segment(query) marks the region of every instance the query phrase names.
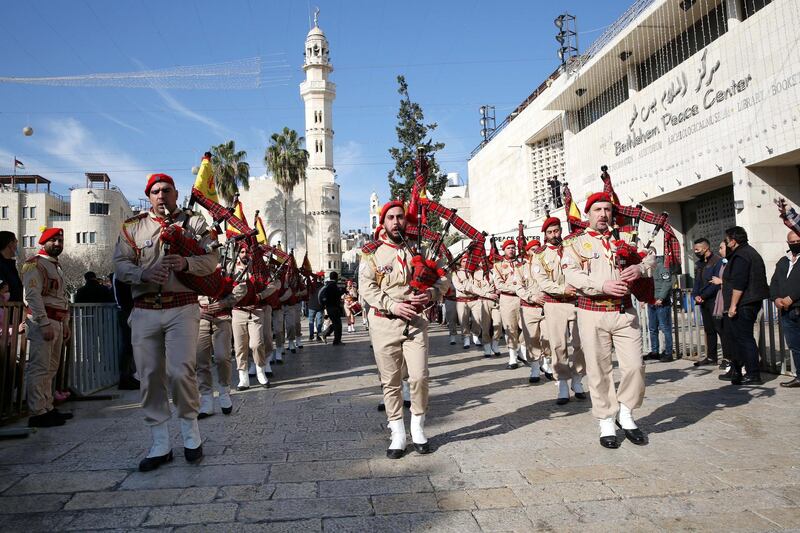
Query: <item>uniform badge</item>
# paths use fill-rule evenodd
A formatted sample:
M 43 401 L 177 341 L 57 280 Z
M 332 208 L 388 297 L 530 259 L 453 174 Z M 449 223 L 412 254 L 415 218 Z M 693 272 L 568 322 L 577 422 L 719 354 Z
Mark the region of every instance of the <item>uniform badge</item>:
M 390 273 L 394 270 L 392 265 L 384 265 L 386 266 L 381 266 L 377 268 L 378 272 L 383 274 Z
M 148 247 L 148 248 L 153 246 L 153 241 L 149 239 L 145 241 L 144 246 L 144 247 Z
M 583 245 L 584 250 L 589 251 L 591 251 L 593 247 L 591 242 L 586 241 Z
M 663 278 L 661 279 L 667 280 L 671 277 L 669 273 L 662 273 L 661 277 Z

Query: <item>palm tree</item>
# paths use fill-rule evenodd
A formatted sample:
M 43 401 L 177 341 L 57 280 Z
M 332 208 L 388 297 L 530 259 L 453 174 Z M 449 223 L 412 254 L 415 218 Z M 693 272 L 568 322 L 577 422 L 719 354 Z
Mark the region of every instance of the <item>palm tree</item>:
M 244 190 L 249 190 L 249 165 L 245 160 L 247 156 L 246 151 L 236 151 L 234 140 L 230 140 L 226 143 L 211 147 L 212 156 L 211 160 L 214 173 L 217 192 L 226 205 L 230 206 L 241 185 Z
M 289 249 L 288 238 L 288 204 L 292 191 L 301 181 L 305 181 L 309 154 L 301 145 L 304 141 L 303 137 L 299 136 L 295 130 L 284 127 L 282 132 L 272 134 L 270 143 L 265 152 L 264 161 L 267 168 L 273 175 L 274 181 L 284 194 L 283 196 L 284 206 L 283 212 L 284 218 L 284 236 L 286 249 Z

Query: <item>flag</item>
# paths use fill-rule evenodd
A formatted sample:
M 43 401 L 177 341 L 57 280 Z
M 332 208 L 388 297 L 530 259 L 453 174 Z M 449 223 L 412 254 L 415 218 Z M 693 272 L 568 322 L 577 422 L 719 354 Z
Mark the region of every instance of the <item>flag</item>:
M 582 221 L 582 217 L 580 209 L 574 201 L 570 190 L 566 182 L 563 189 L 563 193 L 565 210 L 570 231 L 572 233 L 586 226 L 586 222 Z
M 239 219 L 244 225 L 248 225 L 243 211 L 243 207 L 241 202 L 237 200 L 234 209 L 233 216 Z M 229 223 L 226 228 L 226 236 L 230 238 L 231 237 L 238 235 L 242 233 L 239 229 Z
M 258 231 L 257 238 L 259 244 L 267 244 L 267 237 L 263 222 L 260 216 L 256 216 L 255 223 L 255 227 Z
M 194 189 L 196 189 L 204 195 L 208 199 L 218 203 L 219 201 L 218 194 L 216 188 L 210 156 L 203 156 L 198 173 L 194 185 Z
M 19 160 L 15 158 L 14 159 L 14 167 L 17 168 L 23 168 L 24 170 L 24 164 Z
M 428 202 L 427 193 L 428 160 L 421 153 L 415 162 L 416 171 L 414 185 L 412 186 L 411 197 L 407 210 L 406 216 L 406 220 L 414 225 L 419 224 L 423 226 L 427 224 L 427 214 L 426 206 Z M 417 213 L 418 209 L 421 213 L 421 220 L 417 221 Z
M 300 268 L 300 272 L 304 275 L 309 277 L 312 273 L 312 269 L 310 261 L 307 252 L 306 252 L 304 256 L 302 264 Z
M 603 183 L 603 192 L 610 196 L 614 205 L 617 206 L 622 205 L 618 197 L 613 188 L 611 181 L 611 177 L 605 169 L 607 167 L 601 167 L 604 169 L 601 175 L 601 179 Z M 616 215 L 616 222 L 618 226 L 623 226 L 626 222 L 624 215 Z

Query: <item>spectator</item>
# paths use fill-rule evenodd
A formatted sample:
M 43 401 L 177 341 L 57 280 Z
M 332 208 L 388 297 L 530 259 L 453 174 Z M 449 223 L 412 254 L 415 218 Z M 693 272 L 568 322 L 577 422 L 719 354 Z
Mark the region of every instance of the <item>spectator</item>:
M 742 227 L 734 226 L 725 231 L 727 267 L 724 271 L 722 289 L 725 314 L 722 327 L 729 330 L 732 350 L 730 370 L 719 378 L 723 380 L 728 380 L 735 385 L 750 385 L 761 384 L 757 345 L 754 336 L 754 326 L 764 299 L 769 297 L 770 293 L 766 278 L 766 271 L 763 259 L 753 247 L 749 245 L 747 233 Z M 742 377 L 742 368 L 746 369 L 746 377 Z
M 712 252 L 708 239 L 701 238 L 694 241 L 694 252 L 697 259 L 695 267 L 694 284 L 692 295 L 695 302 L 700 308 L 706 339 L 706 354 L 703 359 L 695 362 L 693 366 L 700 366 L 716 364 L 718 359 L 718 337 L 721 333 L 722 323 L 713 317 L 713 312 L 719 287 L 711 281 L 714 276 L 720 276 L 720 270 L 722 266 L 721 257 Z
M 319 294 L 320 303 L 324 308 L 332 323 L 333 327 L 334 338 L 333 345 L 338 345 L 343 344 L 341 340 L 342 330 L 342 313 L 341 302 L 343 293 L 342 289 L 338 286 L 338 272 L 331 272 L 329 279 Z
M 133 357 L 131 328 L 128 323 L 134 304 L 130 285 L 119 281 L 113 274 L 108 278 L 112 280 L 113 295 L 119 310 L 118 315 L 118 328 L 120 332 L 119 381 L 118 390 L 139 390 L 140 383 L 136 376 L 135 362 Z
M 4 280 L 9 285 L 9 302 L 22 302 L 23 298 L 23 286 L 16 264 L 16 258 L 18 241 L 14 233 L 9 231 L 0 231 L 0 279 Z
M 673 362 L 672 314 L 671 308 L 672 272 L 664 266 L 664 256 L 656 256 L 656 263 L 653 274 L 655 289 L 654 294 L 655 300 L 654 304 L 648 304 L 648 322 L 650 338 L 651 353 L 659 354 L 659 329 L 664 335 L 664 351 L 658 359 L 662 362 Z
M 778 261 L 770 285 L 770 297 L 775 303 L 780 312 L 780 320 L 785 338 L 793 358 L 795 377 L 789 381 L 780 383 L 780 387 L 795 388 L 800 387 L 800 381 L 798 377 L 798 370 L 800 366 L 800 268 L 795 268 L 800 257 L 800 236 L 791 230 L 788 234 L 787 241 L 789 249 L 786 255 Z
M 0 327 L 3 327 L 6 311 L 6 309 L 2 306 L 9 301 L 10 295 L 10 291 L 9 284 L 4 280 L 0 278 Z M 4 331 L 0 330 L 0 337 L 3 337 L 3 332 Z
M 319 293 L 321 286 L 321 280 L 324 279 L 324 273 L 320 273 L 318 277 L 312 274 L 309 278 L 309 297 L 307 305 L 308 309 L 309 331 L 309 341 L 313 341 L 316 337 L 317 341 L 321 340 L 320 336 L 322 331 L 323 313 L 322 306 L 319 300 Z
M 74 303 L 113 303 L 114 299 L 113 292 L 101 284 L 94 272 L 89 271 L 84 274 L 85 284 L 76 291 Z
M 718 254 L 721 258 L 719 262 L 720 266 L 718 275 L 713 277 L 710 282 L 718 288 L 714 301 L 714 306 L 712 316 L 717 327 L 722 346 L 722 360 L 718 368 L 727 371 L 730 365 L 730 355 L 732 352 L 731 347 L 730 336 L 724 328 L 723 317 L 724 313 L 723 311 L 724 307 L 723 292 L 719 290 L 722 285 L 722 277 L 727 264 L 725 241 L 721 241 L 718 250 Z

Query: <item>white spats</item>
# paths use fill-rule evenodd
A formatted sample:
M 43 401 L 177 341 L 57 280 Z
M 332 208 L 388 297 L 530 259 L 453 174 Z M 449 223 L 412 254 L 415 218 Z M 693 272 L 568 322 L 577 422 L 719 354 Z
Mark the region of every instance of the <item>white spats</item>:
M 527 349 L 525 345 L 521 343 L 518 349 L 518 357 L 523 360 L 527 360 Z
M 557 380 L 558 394 L 557 398 L 565 398 L 569 399 L 570 395 L 569 390 L 569 385 L 568 381 L 564 379 Z
M 470 348 L 470 337 L 466 335 L 464 336 L 463 337 L 463 348 L 466 349 Z
M 532 361 L 530 367 L 530 377 L 533 378 L 539 378 L 541 375 L 540 366 L 539 361 Z
M 282 362 L 283 360 L 283 350 L 281 349 L 276 349 L 275 354 L 275 361 L 278 362 Z
M 620 409 L 619 411 L 618 418 L 619 422 L 623 429 L 630 430 L 637 429 L 638 427 L 633 419 L 632 410 L 623 404 L 621 402 L 619 405 Z
M 405 450 L 406 446 L 406 434 L 404 425 L 404 421 L 401 419 L 388 422 L 388 427 L 391 432 L 391 442 L 389 448 L 391 450 Z
M 585 391 L 582 384 L 582 376 L 578 375 L 572 378 L 572 382 L 571 385 L 573 392 L 578 393 L 584 393 Z
M 457 341 L 455 335 L 450 335 L 449 338 L 449 344 L 451 345 L 455 345 Z
M 483 347 L 484 356 L 492 356 L 493 354 L 490 344 L 486 343 L 488 344 L 484 344 Z
M 239 373 L 239 382 L 238 387 L 241 388 L 249 388 L 249 376 L 248 371 L 244 371 L 240 370 Z
M 477 346 L 481 344 L 479 337 L 477 335 L 473 334 L 472 337 L 472 344 L 475 346 Z
M 513 365 L 517 364 L 517 354 L 515 349 L 513 349 L 509 348 L 508 355 L 509 353 L 509 360 L 508 365 Z
M 198 423 L 196 419 L 188 420 L 190 419 L 180 419 L 181 423 L 181 431 L 184 443 L 184 447 L 188 449 L 197 449 L 202 443 Z
M 412 442 L 416 444 L 423 444 L 427 443 L 427 439 L 424 433 L 425 415 L 416 415 L 412 414 L 411 419 L 410 427 L 412 439 Z
M 549 357 L 546 357 L 542 358 L 541 370 L 546 373 L 550 374 L 554 373 L 550 362 L 550 358 Z
M 615 426 L 614 417 L 610 417 L 603 419 L 599 419 L 600 437 L 616 436 L 616 428 Z
M 200 402 L 199 413 L 207 415 L 212 415 L 214 411 L 213 408 L 213 394 L 204 394 L 200 396 Z
M 170 452 L 171 449 L 168 425 L 169 421 L 166 421 L 151 427 L 152 445 L 147 455 L 147 458 L 163 456 Z
M 230 395 L 229 387 L 221 385 L 219 387 L 219 404 L 222 409 L 228 409 L 232 408 L 232 401 Z
M 494 340 L 493 340 L 491 344 L 491 349 L 493 353 L 497 354 L 501 353 L 500 352 L 498 341 Z
M 268 378 L 266 375 L 266 366 L 258 366 L 257 369 L 257 378 L 260 384 L 263 385 L 267 385 L 269 382 Z

